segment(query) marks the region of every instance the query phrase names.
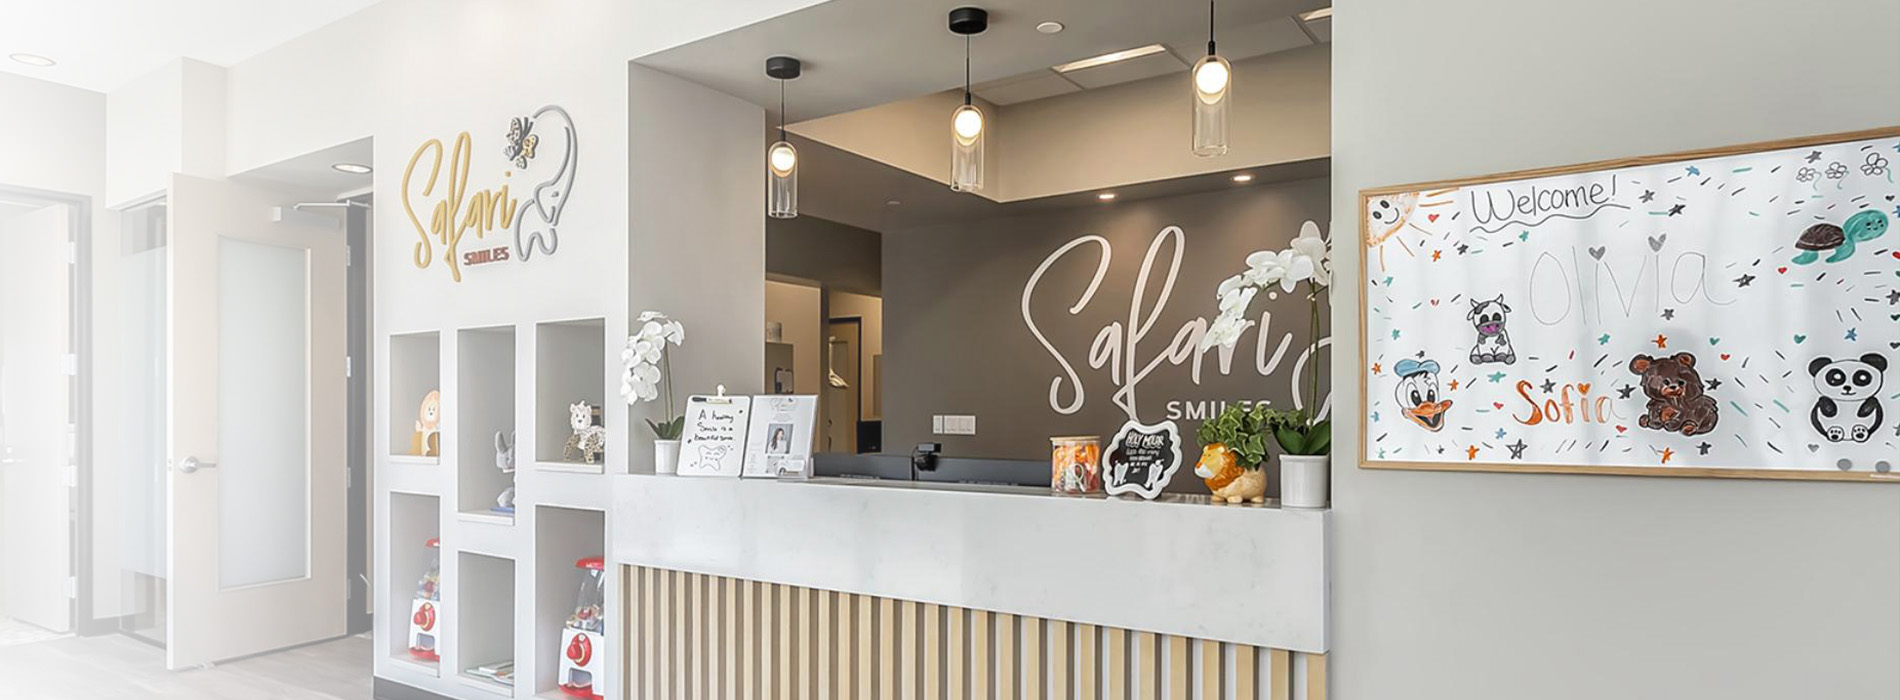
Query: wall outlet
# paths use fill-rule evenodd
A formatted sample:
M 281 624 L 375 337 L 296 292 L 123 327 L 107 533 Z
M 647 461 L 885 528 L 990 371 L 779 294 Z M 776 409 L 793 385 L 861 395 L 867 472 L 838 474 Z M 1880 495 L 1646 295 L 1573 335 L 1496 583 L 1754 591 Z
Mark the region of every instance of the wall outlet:
M 945 417 L 945 424 L 946 434 L 972 436 L 976 435 L 976 415 L 950 415 Z
M 932 415 L 932 435 L 942 435 L 946 434 L 946 423 L 945 416 L 941 415 Z

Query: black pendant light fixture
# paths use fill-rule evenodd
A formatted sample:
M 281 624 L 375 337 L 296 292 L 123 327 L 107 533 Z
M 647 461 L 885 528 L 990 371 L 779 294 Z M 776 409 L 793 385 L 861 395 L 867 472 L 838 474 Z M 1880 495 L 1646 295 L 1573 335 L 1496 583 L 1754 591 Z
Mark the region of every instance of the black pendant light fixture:
M 961 7 L 950 11 L 948 19 L 949 30 L 965 38 L 965 85 L 962 105 L 953 111 L 951 122 L 952 150 L 952 169 L 950 181 L 952 191 L 973 192 L 983 188 L 985 117 L 981 109 L 973 104 L 970 87 L 970 38 L 987 30 L 988 11 L 975 7 Z
M 795 218 L 797 214 L 797 151 L 789 141 L 786 133 L 785 82 L 801 77 L 802 65 L 799 59 L 787 56 L 774 56 L 766 60 L 766 75 L 779 81 L 781 92 L 779 116 L 778 139 L 768 149 L 768 178 L 769 184 L 768 215 L 773 218 Z
M 1228 61 L 1217 54 L 1215 39 L 1215 0 L 1209 0 L 1209 36 L 1206 56 L 1195 64 L 1191 72 L 1193 105 L 1192 150 L 1195 155 L 1205 157 L 1222 155 L 1228 152 L 1228 135 L 1229 107 L 1232 101 L 1232 69 Z

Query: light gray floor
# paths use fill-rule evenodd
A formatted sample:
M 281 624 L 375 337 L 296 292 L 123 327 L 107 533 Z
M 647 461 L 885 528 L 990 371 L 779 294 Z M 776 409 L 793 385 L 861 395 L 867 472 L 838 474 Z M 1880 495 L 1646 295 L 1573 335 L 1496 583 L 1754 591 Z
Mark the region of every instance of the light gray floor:
M 119 635 L 95 637 L 70 637 L 0 648 L 0 697 L 9 700 L 184 700 L 368 700 L 372 697 L 371 640 L 361 637 L 352 637 L 217 665 L 213 668 L 174 672 L 164 670 L 163 650 Z

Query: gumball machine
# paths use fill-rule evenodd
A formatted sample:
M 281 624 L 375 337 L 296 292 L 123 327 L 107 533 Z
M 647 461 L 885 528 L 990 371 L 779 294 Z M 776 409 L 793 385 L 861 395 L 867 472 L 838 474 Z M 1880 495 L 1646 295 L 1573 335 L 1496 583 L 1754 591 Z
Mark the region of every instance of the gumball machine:
M 418 583 L 413 599 L 408 638 L 410 655 L 415 659 L 433 662 L 439 661 L 438 633 L 440 597 L 440 538 L 431 538 L 424 543 L 430 551 L 431 561 Z
M 575 566 L 583 571 L 576 607 L 566 622 L 563 632 L 559 684 L 562 691 L 570 697 L 588 700 L 602 700 L 602 696 L 595 685 L 595 679 L 600 677 L 606 654 L 603 619 L 605 561 L 600 557 L 588 557 L 576 561 Z

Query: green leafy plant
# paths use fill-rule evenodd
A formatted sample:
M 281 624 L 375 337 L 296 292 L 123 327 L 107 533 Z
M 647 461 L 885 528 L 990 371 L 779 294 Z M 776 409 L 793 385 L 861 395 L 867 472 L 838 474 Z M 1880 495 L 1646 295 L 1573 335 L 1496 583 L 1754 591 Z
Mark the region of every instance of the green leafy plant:
M 1218 443 L 1236 454 L 1238 464 L 1245 469 L 1253 470 L 1261 468 L 1265 461 L 1269 428 L 1267 416 L 1273 411 L 1262 404 L 1245 405 L 1234 404 L 1228 406 L 1218 415 L 1203 422 L 1197 429 L 1197 436 L 1203 447 Z
M 646 420 L 658 440 L 679 440 L 682 434 L 685 416 L 681 415 L 663 422 L 657 422 L 651 419 Z
M 1263 420 L 1285 454 L 1299 456 L 1327 455 L 1330 449 L 1331 431 L 1329 419 L 1312 421 L 1304 410 L 1281 411 L 1276 409 L 1265 409 Z

